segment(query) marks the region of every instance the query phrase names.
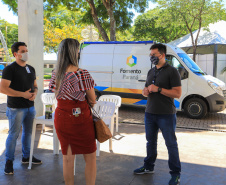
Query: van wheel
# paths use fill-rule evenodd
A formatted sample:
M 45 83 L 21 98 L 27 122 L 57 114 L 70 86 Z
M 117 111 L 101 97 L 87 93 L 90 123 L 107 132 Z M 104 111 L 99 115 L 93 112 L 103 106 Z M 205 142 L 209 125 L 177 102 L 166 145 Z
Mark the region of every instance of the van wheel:
M 188 117 L 194 119 L 199 119 L 204 117 L 207 113 L 207 106 L 206 104 L 202 99 L 198 98 L 192 98 L 190 99 L 185 102 L 184 109 L 185 112 Z
M 95 91 L 96 99 L 97 101 L 101 95 L 98 91 Z

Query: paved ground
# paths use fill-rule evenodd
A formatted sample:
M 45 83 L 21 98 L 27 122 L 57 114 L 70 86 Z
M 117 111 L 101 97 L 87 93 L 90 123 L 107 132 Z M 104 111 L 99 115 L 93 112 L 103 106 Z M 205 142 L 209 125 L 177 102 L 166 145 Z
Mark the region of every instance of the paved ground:
M 100 157 L 97 158 L 97 176 L 96 185 L 167 185 L 170 177 L 167 163 L 168 155 L 162 135 L 159 132 L 158 147 L 158 158 L 156 162 L 155 174 L 135 175 L 132 173 L 134 169 L 141 166 L 146 153 L 145 142 L 145 137 L 143 119 L 143 108 L 134 108 L 126 106 L 122 106 L 119 113 L 120 119 L 119 132 L 114 134 L 113 145 L 113 151 L 109 151 L 108 142 L 101 144 L 101 150 Z M 205 118 L 201 120 L 192 120 L 184 117 L 183 113 L 178 113 L 178 122 L 177 135 L 182 167 L 181 185 L 226 185 L 226 132 L 222 132 L 225 128 L 226 121 L 224 113 L 210 114 Z M 5 150 L 5 142 L 8 130 L 8 122 L 5 117 L 4 113 L 0 113 L 0 185 L 64 185 L 62 170 L 62 155 L 52 155 L 52 128 L 48 127 L 46 132 L 42 135 L 40 125 L 38 128 L 36 134 L 35 150 L 34 151 L 35 156 L 43 160 L 43 165 L 33 165 L 32 170 L 28 170 L 26 165 L 20 164 L 21 156 L 21 137 L 18 138 L 16 150 L 16 157 L 14 163 L 15 174 L 12 176 L 6 176 L 3 172 L 5 160 L 4 154 Z M 84 161 L 82 156 L 78 154 L 76 167 L 75 184 L 81 185 L 85 185 L 84 168 Z M 0 94 L 0 111 L 5 111 L 6 96 Z M 187 128 L 182 128 L 184 124 Z
M 226 108 L 225 110 L 219 113 L 209 113 L 202 119 L 191 119 L 187 118 L 185 114 L 182 112 L 178 112 L 177 115 L 178 120 L 177 121 L 177 127 L 179 128 L 183 128 L 199 130 L 204 130 L 215 131 L 226 132 Z M 119 122 L 123 123 L 140 124 L 144 124 L 144 107 L 132 106 L 121 106 L 119 110 Z M 45 80 L 47 81 L 44 81 L 44 88 L 48 88 L 49 80 Z
M 177 115 L 177 127 L 179 128 L 183 128 L 199 130 L 208 130 L 213 131 L 226 132 L 226 108 L 224 111 L 217 113 L 208 113 L 204 118 L 200 119 L 191 119 L 186 116 L 184 112 L 178 112 Z M 119 122 L 124 123 L 129 123 L 144 124 L 144 115 L 145 109 L 144 107 L 126 106 L 121 106 L 119 110 Z
M 226 108 L 224 111 L 217 113 L 208 113 L 205 118 L 199 119 L 191 119 L 187 118 L 185 114 L 182 112 L 178 112 L 177 115 L 177 127 L 179 128 L 183 128 L 199 130 L 206 130 L 213 131 L 226 132 Z M 144 124 L 144 107 L 132 106 L 128 106 L 122 105 L 119 110 L 119 122 L 122 123 L 140 124 Z M 2 94 L 0 94 L 0 119 L 7 119 L 5 114 L 6 108 L 6 96 Z
M 101 144 L 101 150 L 100 157 L 97 158 L 97 176 L 96 185 L 167 185 L 169 178 L 167 160 L 167 151 L 161 133 L 159 133 L 158 150 L 158 158 L 156 162 L 155 174 L 133 175 L 133 170 L 142 165 L 145 154 L 145 142 L 144 125 L 126 124 L 119 124 L 119 133 L 115 133 L 113 141 L 113 151 L 109 152 L 108 147 L 108 142 Z M 226 150 L 225 146 L 226 134 L 222 132 L 198 131 L 182 129 L 177 129 L 177 135 L 182 165 L 181 185 L 226 185 Z M 32 170 L 28 170 L 26 165 L 20 164 L 21 156 L 21 141 L 19 137 L 16 149 L 16 158 L 14 162 L 15 175 L 11 176 L 7 176 L 3 174 L 5 159 L 4 161 L 5 140 L 7 136 L 7 122 L 2 119 L 0 130 L 0 185 L 63 185 L 62 164 L 62 155 L 53 155 L 52 150 L 52 128 L 47 128 L 46 134 L 40 134 L 41 126 L 37 129 L 34 155 L 43 160 L 43 165 L 33 165 Z M 78 154 L 77 159 L 75 180 L 75 184 L 80 185 L 85 185 L 84 168 L 84 161 L 82 156 Z

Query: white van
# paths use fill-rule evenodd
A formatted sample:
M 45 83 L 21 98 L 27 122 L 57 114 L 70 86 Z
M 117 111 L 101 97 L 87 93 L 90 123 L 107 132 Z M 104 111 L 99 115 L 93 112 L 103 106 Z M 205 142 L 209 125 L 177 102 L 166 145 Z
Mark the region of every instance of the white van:
M 81 68 L 87 69 L 91 74 L 97 85 L 95 89 L 97 96 L 105 94 L 112 94 L 121 96 L 122 100 L 122 103 L 126 104 L 141 105 L 146 105 L 147 99 L 141 95 L 144 86 L 148 71 L 152 67 L 149 56 L 150 52 L 150 48 L 154 41 L 120 42 L 115 41 L 113 42 L 85 42 L 81 45 L 80 58 L 79 64 Z M 216 112 L 224 110 L 226 105 L 226 87 L 225 83 L 212 76 L 205 74 L 193 60 L 181 49 L 166 44 L 167 48 L 167 54 L 166 58 L 167 62 L 178 70 L 181 76 L 182 84 L 182 95 L 179 99 L 175 99 L 174 102 L 178 111 L 184 110 L 187 115 L 191 118 L 201 118 L 206 115 L 207 112 Z

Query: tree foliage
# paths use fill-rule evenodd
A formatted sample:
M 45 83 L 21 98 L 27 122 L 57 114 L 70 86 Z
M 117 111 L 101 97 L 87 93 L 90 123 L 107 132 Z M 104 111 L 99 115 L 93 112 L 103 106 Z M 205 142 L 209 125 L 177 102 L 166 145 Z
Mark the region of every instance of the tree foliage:
M 215 1 L 207 0 L 190 0 L 189 2 L 186 0 L 157 0 L 155 1 L 159 3 L 159 8 L 163 9 L 167 9 L 169 12 L 168 16 L 172 23 L 176 23 L 178 24 L 185 25 L 191 36 L 193 48 L 193 60 L 195 61 L 197 42 L 201 27 L 205 27 L 211 23 L 212 23 L 216 22 L 224 17 L 225 17 L 225 9 L 223 9 L 222 0 Z M 196 27 L 198 31 L 196 39 L 195 37 L 194 39 L 193 32 L 193 31 Z
M 0 27 L 1 31 L 3 34 L 7 43 L 7 46 L 10 47 L 11 47 L 11 46 L 14 42 L 18 41 L 18 26 L 16 24 L 12 24 L 4 20 L 5 19 L 0 19 Z
M 45 52 L 49 53 L 53 52 L 57 52 L 59 43 L 64 39 L 67 38 L 74 38 L 80 41 L 82 40 L 81 33 L 81 32 L 84 27 L 84 25 L 80 24 L 78 24 L 79 20 L 79 17 L 81 17 L 81 13 L 79 12 L 76 14 L 69 10 L 64 6 L 59 6 L 55 11 L 51 11 L 45 10 L 44 13 L 44 48 Z
M 13 43 L 18 41 L 18 26 L 15 24 L 11 24 L 3 19 L 0 19 L 0 29 L 4 36 L 5 40 L 7 44 L 8 49 L 9 48 L 11 48 L 11 47 Z M 3 46 L 1 42 L 1 39 L 0 41 L 0 48 L 4 47 Z M 11 50 L 9 49 L 9 50 L 9 52 L 12 57 Z
M 137 17 L 136 21 L 135 19 L 134 30 L 133 35 L 135 40 L 151 40 L 164 43 L 167 43 L 180 37 L 188 33 L 187 29 L 185 24 L 171 21 L 168 9 L 162 9 L 156 8 L 154 9 L 149 11 Z
M 17 0 L 2 0 L 3 3 L 8 5 L 9 6 L 9 10 L 12 10 L 16 15 L 17 11 Z
M 138 12 L 144 12 L 148 5 L 148 0 L 44 0 L 44 4 L 45 8 L 49 10 L 54 11 L 61 5 L 65 5 L 68 9 L 74 11 L 75 13 L 79 10 L 82 11 L 82 22 L 88 24 L 94 24 L 98 30 L 100 34 L 104 41 L 112 40 L 112 41 L 116 40 L 116 33 L 118 30 L 122 31 L 126 30 L 131 27 L 132 19 L 134 15 L 131 9 L 135 9 Z M 17 0 L 1 0 L 6 4 L 8 4 L 13 11 L 17 13 Z M 110 38 L 109 40 L 108 32 L 110 32 Z
M 117 40 L 120 41 L 134 41 L 135 39 L 133 35 L 133 28 L 130 28 L 130 29 L 123 31 L 118 31 L 116 32 L 117 36 Z

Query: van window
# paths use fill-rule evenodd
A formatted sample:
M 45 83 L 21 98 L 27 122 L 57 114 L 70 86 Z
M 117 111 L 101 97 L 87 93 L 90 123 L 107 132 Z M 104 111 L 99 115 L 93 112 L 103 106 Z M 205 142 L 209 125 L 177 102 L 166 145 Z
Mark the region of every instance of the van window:
M 188 68 L 194 73 L 198 75 L 205 75 L 205 74 L 200 68 L 187 54 L 183 53 L 178 53 L 178 55 Z
M 188 78 L 188 72 L 186 70 L 181 64 L 175 56 L 170 55 L 166 55 L 166 60 L 169 64 L 177 69 L 181 77 L 181 80 Z

